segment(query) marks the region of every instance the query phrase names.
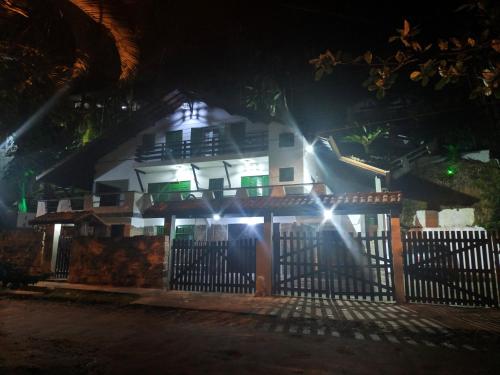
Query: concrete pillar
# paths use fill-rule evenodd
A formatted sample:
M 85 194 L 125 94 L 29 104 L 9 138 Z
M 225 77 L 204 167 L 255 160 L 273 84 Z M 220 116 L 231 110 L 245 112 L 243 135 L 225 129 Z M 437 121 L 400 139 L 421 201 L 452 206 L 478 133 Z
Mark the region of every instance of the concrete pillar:
M 401 237 L 400 219 L 399 216 L 391 216 L 391 244 L 393 263 L 394 287 L 395 297 L 396 303 L 405 303 L 406 301 L 404 283 L 403 253 L 403 249 Z
M 172 272 L 171 251 L 175 234 L 175 224 L 176 218 L 174 214 L 164 220 L 164 225 L 165 245 L 164 256 L 163 279 L 163 284 L 165 289 L 170 289 L 170 280 Z
M 256 254 L 256 296 L 270 296 L 272 293 L 272 265 L 273 243 L 273 214 L 271 213 L 264 216 L 264 225 L 263 238 L 257 241 Z
M 55 272 L 57 255 L 58 249 L 59 240 L 62 226 L 61 224 L 54 224 L 53 240 L 52 245 L 52 252 L 50 270 L 53 274 Z

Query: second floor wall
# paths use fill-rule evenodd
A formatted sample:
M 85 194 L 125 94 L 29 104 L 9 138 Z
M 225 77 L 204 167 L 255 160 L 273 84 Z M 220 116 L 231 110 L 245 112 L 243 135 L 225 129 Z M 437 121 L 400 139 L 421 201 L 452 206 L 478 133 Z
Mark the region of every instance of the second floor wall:
M 132 139 L 101 159 L 96 167 L 94 192 L 125 191 L 149 191 L 149 184 L 172 183 L 177 182 L 189 190 L 206 189 L 215 186 L 219 188 L 238 187 L 243 183 L 262 186 L 267 185 L 283 185 L 319 182 L 313 157 L 306 152 L 307 143 L 299 130 L 276 122 L 270 124 L 254 123 L 240 116 L 234 116 L 221 109 L 210 109 L 201 102 L 193 110 L 180 107 L 170 118 L 159 120 L 157 125 L 145 130 Z M 193 173 L 192 164 L 196 166 L 196 181 Z M 201 144 L 191 141 L 203 137 Z M 138 158 L 138 151 L 142 151 L 143 159 Z M 149 141 L 149 155 L 145 145 Z M 161 149 L 156 148 L 159 140 Z

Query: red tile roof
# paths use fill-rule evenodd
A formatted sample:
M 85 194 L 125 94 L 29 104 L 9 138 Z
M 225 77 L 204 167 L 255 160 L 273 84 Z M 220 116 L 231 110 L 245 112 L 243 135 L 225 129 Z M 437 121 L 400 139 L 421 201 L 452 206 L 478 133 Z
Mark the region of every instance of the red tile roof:
M 92 211 L 71 211 L 67 212 L 61 212 L 47 213 L 36 218 L 30 221 L 30 225 L 45 224 L 56 224 L 58 223 L 63 224 L 78 223 L 84 221 L 93 221 L 105 225 L 105 223 Z
M 170 215 L 181 217 L 210 216 L 214 213 L 227 214 L 238 214 L 244 216 L 256 216 L 268 213 L 285 216 L 289 215 L 293 216 L 298 215 L 312 216 L 323 215 L 323 208 L 332 208 L 336 211 L 348 213 L 388 212 L 398 210 L 400 206 L 402 197 L 401 192 L 388 192 L 374 193 L 349 193 L 337 196 L 333 195 L 314 196 L 310 195 L 293 195 L 282 197 L 255 197 L 247 198 L 227 197 L 220 200 L 191 199 L 180 201 L 162 202 L 150 208 L 144 213 L 143 217 L 166 217 Z

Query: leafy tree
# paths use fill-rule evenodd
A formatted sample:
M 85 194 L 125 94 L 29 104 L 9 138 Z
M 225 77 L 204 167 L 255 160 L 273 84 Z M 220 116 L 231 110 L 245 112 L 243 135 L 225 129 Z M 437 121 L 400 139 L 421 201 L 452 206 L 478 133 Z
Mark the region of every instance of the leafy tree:
M 36 175 L 70 151 L 82 146 L 98 135 L 105 126 L 113 125 L 121 112 L 122 103 L 138 62 L 138 50 L 136 36 L 126 25 L 119 12 L 114 1 L 94 0 L 58 0 L 36 1 L 6 0 L 0 3 L 0 25 L 2 29 L 0 36 L 0 144 L 17 133 L 17 129 L 28 120 L 38 126 L 33 126 L 19 138 L 15 137 L 16 151 L 4 170 L 0 171 L 2 199 L 8 204 L 15 203 L 21 211 L 26 209 L 26 199 L 40 191 L 34 180 Z M 104 75 L 114 77 L 121 83 L 122 88 L 112 93 L 107 89 L 104 97 L 83 95 L 79 109 L 68 99 L 54 106 L 48 115 L 30 119 L 40 108 L 49 107 L 51 97 L 58 92 L 69 93 L 68 87 L 73 87 L 85 93 L 86 79 L 93 74 L 102 74 L 103 69 L 111 70 Z M 104 53 L 109 53 L 113 46 L 120 64 L 99 64 Z
M 259 76 L 254 78 L 253 83 L 245 87 L 245 94 L 244 98 L 246 107 L 254 111 L 263 113 L 273 118 L 277 116 L 280 112 L 287 111 L 288 109 L 286 97 L 282 88 L 278 85 L 276 81 L 269 77 L 261 77 Z
M 389 37 L 390 53 L 380 54 L 370 50 L 352 59 L 350 54 L 343 51 L 333 52 L 329 50 L 310 60 L 315 69 L 315 79 L 319 80 L 325 75 L 331 74 L 336 67 L 342 65 L 360 66 L 368 68 L 369 74 L 363 85 L 370 91 L 376 92 L 377 98 L 383 98 L 401 76 L 425 86 L 432 84 L 437 91 L 448 85 L 464 81 L 471 86 L 470 97 L 475 98 L 480 96 L 493 97 L 500 101 L 500 5 L 482 1 L 472 1 L 458 8 L 459 12 L 469 11 L 475 16 L 476 24 L 466 35 L 437 38 L 427 42 L 420 37 L 420 29 L 411 25 L 408 20 L 404 20 L 402 28 L 397 30 L 397 34 Z

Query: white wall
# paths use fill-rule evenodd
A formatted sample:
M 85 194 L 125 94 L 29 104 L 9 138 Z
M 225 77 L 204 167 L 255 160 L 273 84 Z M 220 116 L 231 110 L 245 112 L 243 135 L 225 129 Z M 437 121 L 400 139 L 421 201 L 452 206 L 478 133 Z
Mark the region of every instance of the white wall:
M 430 227 L 431 229 L 444 228 L 454 229 L 459 228 L 478 228 L 474 226 L 475 220 L 474 208 L 459 208 L 455 209 L 445 209 L 437 212 L 438 218 L 438 227 Z M 418 222 L 424 228 L 429 227 L 426 222 L 426 210 L 417 210 L 414 223 L 416 224 Z
M 305 147 L 307 143 L 299 130 L 291 126 L 284 125 L 273 121 L 269 126 L 269 173 L 271 185 L 281 185 L 307 183 L 312 182 L 305 161 L 306 152 Z M 279 134 L 288 132 L 294 133 L 295 139 L 294 146 L 290 147 L 279 147 Z M 280 168 L 289 168 L 294 167 L 294 180 L 287 182 L 279 182 L 279 172 Z

